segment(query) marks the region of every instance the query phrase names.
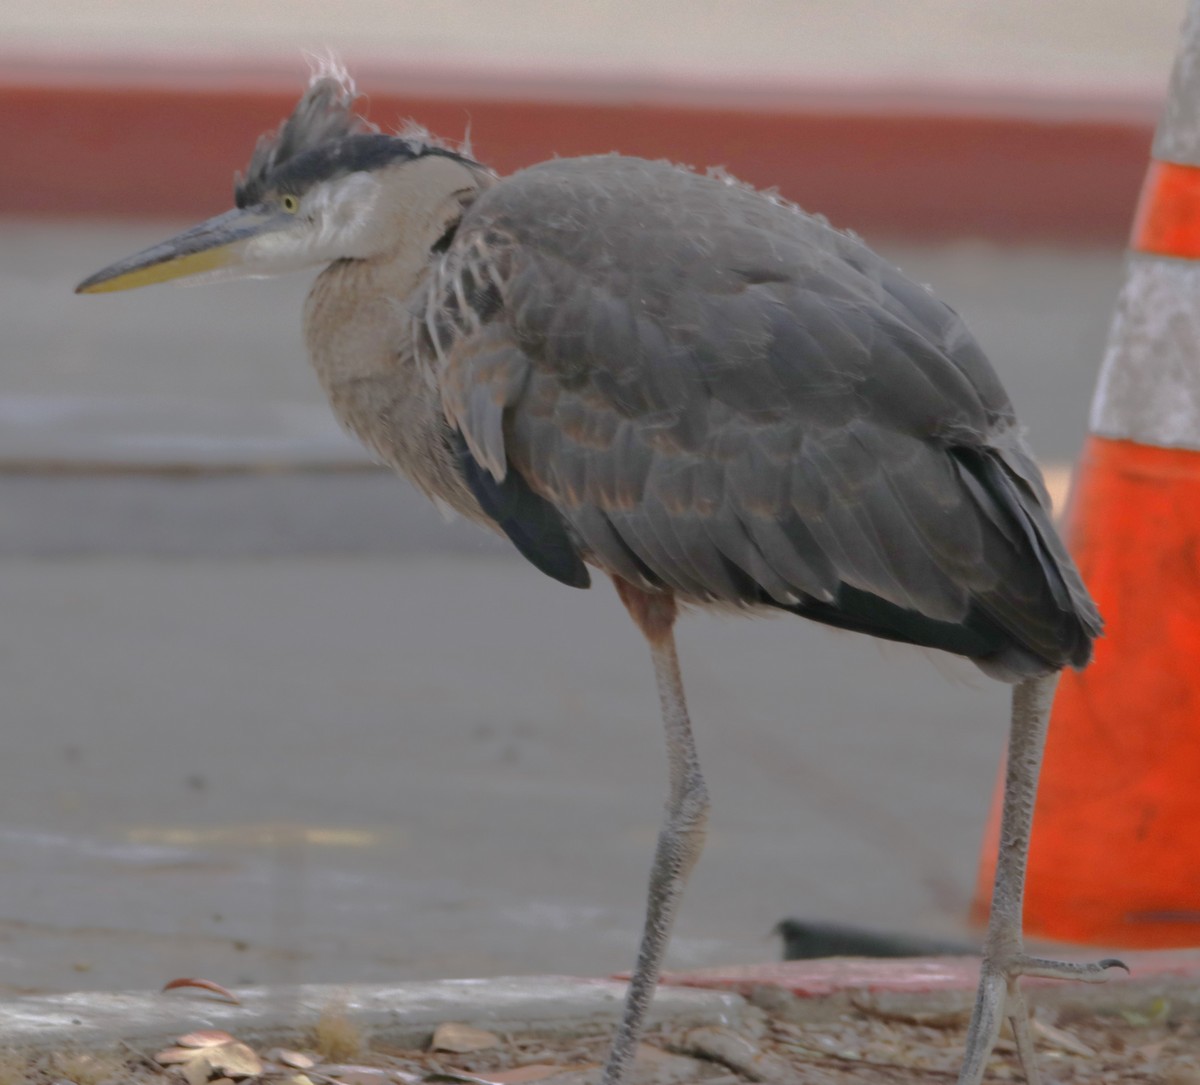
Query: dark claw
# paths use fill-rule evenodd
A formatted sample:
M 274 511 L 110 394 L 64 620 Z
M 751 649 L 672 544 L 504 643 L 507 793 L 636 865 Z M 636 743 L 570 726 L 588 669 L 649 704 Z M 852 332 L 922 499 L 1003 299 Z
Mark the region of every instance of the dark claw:
M 1098 962 L 1099 967 L 1106 970 L 1115 967 L 1123 969 L 1127 974 L 1131 973 L 1130 968 L 1121 960 L 1113 958 L 1105 959 Z

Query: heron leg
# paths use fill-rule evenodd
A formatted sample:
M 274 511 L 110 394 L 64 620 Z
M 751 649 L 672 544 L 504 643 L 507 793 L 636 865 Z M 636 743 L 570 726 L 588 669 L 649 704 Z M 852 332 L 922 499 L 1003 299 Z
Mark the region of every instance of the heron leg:
M 686 704 L 673 633 L 677 607 L 671 594 L 649 594 L 613 577 L 620 598 L 646 638 L 651 650 L 666 736 L 669 770 L 669 795 L 652 866 L 644 928 L 637 961 L 628 989 L 625 1006 L 603 1074 L 603 1085 L 621 1085 L 627 1078 L 659 975 L 669 936 L 686 879 L 702 849 L 709 806 L 707 791 L 700 769 Z
M 1050 711 L 1058 679 L 1056 675 L 1023 681 L 1014 687 L 999 848 L 990 915 L 979 985 L 958 1085 L 980 1085 L 1003 1019 L 1008 1018 L 1028 1085 L 1038 1085 L 1040 1080 L 1034 1052 L 1029 1012 L 1017 982 L 1020 975 L 1102 982 L 1109 967 L 1125 967 L 1120 961 L 1108 959 L 1093 963 L 1069 963 L 1031 957 L 1024 953 L 1022 926 L 1023 899 L 1032 818 Z

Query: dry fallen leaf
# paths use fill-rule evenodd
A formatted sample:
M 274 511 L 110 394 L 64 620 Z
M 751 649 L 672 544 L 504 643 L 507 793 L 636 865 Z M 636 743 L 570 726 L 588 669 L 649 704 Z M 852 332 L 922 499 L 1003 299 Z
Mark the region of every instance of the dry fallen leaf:
M 205 1085 L 215 1077 L 234 1080 L 257 1076 L 263 1069 L 263 1063 L 251 1048 L 221 1030 L 201 1030 L 177 1038 L 176 1045 L 158 1052 L 153 1058 L 162 1066 L 178 1066 L 190 1085 Z
M 234 1077 L 254 1076 L 262 1072 L 262 1062 L 254 1051 L 246 1045 L 236 1041 L 232 1043 L 209 1049 L 208 1056 L 215 1069 L 227 1076 Z
M 318 1061 L 315 1057 L 306 1053 L 279 1047 L 271 1048 L 264 1056 L 268 1062 L 278 1063 L 284 1066 L 302 1070 L 309 1069 L 316 1065 Z
M 228 1033 L 221 1030 L 198 1030 L 177 1038 L 175 1042 L 183 1047 L 192 1048 L 198 1048 L 214 1046 L 234 1041 L 234 1037 Z
M 438 1026 L 433 1035 L 430 1046 L 430 1050 L 457 1053 L 466 1053 L 478 1051 L 497 1046 L 501 1043 L 500 1037 L 494 1033 L 464 1023 L 454 1022 L 447 1022 Z
M 214 993 L 235 1005 L 241 1005 L 240 1000 L 229 990 L 223 986 L 212 981 L 199 978 L 184 977 L 169 981 L 160 989 L 164 992 L 171 990 L 183 988 L 192 988 L 199 989 Z

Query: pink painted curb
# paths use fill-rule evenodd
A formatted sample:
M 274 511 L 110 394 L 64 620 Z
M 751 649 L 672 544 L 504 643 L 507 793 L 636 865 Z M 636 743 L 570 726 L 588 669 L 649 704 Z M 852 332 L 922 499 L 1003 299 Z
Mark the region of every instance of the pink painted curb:
M 810 961 L 780 962 L 666 973 L 662 984 L 736 991 L 745 996 L 762 987 L 777 987 L 803 999 L 823 999 L 845 994 L 937 995 L 954 991 L 973 996 L 981 967 L 978 960 L 967 956 L 911 959 L 868 959 L 834 958 Z M 1104 984 L 1067 984 L 1051 980 L 1026 980 L 1026 985 L 1099 1002 L 1126 1003 L 1167 986 L 1189 989 L 1200 999 L 1200 950 L 1174 950 L 1117 954 L 1130 968 L 1129 975 L 1113 968 Z M 1078 959 L 1094 960 L 1099 954 Z
M 698 165 L 721 165 L 757 187 L 777 186 L 786 197 L 866 234 L 938 238 L 974 236 L 994 239 L 1120 245 L 1125 238 L 1149 150 L 1159 103 L 1032 91 L 1022 99 L 964 88 L 960 93 L 790 84 L 744 88 L 714 83 L 582 79 L 558 73 L 513 74 L 412 69 L 357 71 L 371 117 L 387 128 L 409 117 L 446 136 L 459 136 L 469 122 L 476 155 L 504 173 L 549 157 L 617 152 Z M 277 124 L 293 105 L 306 73 L 190 60 L 160 63 L 66 57 L 54 63 L 0 55 L 0 198 L 0 215 L 202 216 L 225 208 L 234 171 L 244 165 L 258 135 Z

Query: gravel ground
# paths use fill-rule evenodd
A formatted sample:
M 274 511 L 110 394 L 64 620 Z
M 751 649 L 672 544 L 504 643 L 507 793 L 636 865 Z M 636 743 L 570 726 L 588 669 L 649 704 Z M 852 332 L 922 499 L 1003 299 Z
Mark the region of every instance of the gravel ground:
M 0 1055 L 0 1084 L 74 1082 L 78 1085 L 170 1083 L 282 1082 L 288 1085 L 418 1085 L 425 1082 L 470 1082 L 476 1085 L 594 1085 L 608 1042 L 608 1032 L 550 1040 L 529 1036 L 499 1036 L 466 1026 L 442 1025 L 425 1050 L 407 1050 L 379 1044 L 364 1045 L 354 1026 L 332 1010 L 310 1034 L 295 1040 L 301 1051 L 254 1050 L 223 1033 L 200 1032 L 181 1039 L 182 1046 L 154 1053 L 123 1045 L 109 1052 L 56 1052 L 28 1058 L 15 1051 Z M 739 1085 L 743 1082 L 902 1085 L 954 1079 L 961 1056 L 964 1034 L 963 1021 L 925 1017 L 923 1022 L 851 1011 L 820 1021 L 790 1021 L 784 1012 L 758 1015 L 742 1033 L 714 1027 L 652 1030 L 639 1054 L 635 1085 Z M 1099 1018 L 1037 1016 L 1035 1028 L 1045 1082 L 1088 1083 L 1150 1082 L 1162 1085 L 1200 1085 L 1200 1021 L 1170 1021 L 1170 1006 L 1160 1001 L 1145 1013 Z M 1012 1042 L 1002 1037 L 989 1067 L 989 1081 L 1023 1080 Z M 154 1060 L 180 1060 L 167 1068 Z

